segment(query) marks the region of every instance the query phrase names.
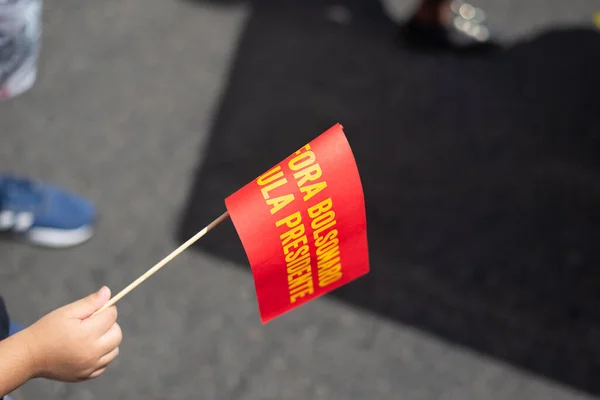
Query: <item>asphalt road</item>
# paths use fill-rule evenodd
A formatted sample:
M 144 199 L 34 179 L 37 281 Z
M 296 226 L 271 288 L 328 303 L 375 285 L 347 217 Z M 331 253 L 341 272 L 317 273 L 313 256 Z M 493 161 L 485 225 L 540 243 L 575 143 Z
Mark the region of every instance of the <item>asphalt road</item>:
M 94 198 L 102 214 L 96 237 L 86 245 L 66 251 L 49 251 L 9 242 L 0 243 L 3 262 L 0 271 L 0 289 L 14 317 L 27 324 L 54 308 L 92 292 L 105 283 L 117 292 L 178 245 L 173 236 L 200 150 L 204 148 L 210 126 L 248 8 L 241 6 L 222 8 L 175 0 L 123 0 L 87 1 L 46 2 L 42 59 L 39 80 L 32 92 L 0 106 L 0 131 L 4 137 L 0 152 L 0 169 L 56 182 Z M 100 379 L 76 385 L 42 381 L 29 382 L 21 392 L 28 399 L 356 399 L 585 399 L 585 394 L 443 341 L 415 329 L 362 312 L 329 299 L 318 300 L 264 327 L 258 319 L 251 274 L 226 262 L 193 251 L 184 254 L 120 303 L 120 321 L 125 337 L 118 360 Z M 593 11 L 600 11 L 595 1 L 496 2 L 482 1 L 498 31 L 508 40 L 525 37 L 551 25 L 591 24 Z M 395 16 L 401 17 L 412 4 L 402 2 L 387 4 Z

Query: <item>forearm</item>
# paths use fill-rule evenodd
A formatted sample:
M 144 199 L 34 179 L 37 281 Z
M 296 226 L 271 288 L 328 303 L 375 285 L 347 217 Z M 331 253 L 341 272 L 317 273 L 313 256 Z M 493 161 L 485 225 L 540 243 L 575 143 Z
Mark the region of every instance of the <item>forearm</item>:
M 33 360 L 26 340 L 26 335 L 24 331 L 12 336 L 4 340 L 0 341 L 0 398 L 18 388 L 34 376 Z

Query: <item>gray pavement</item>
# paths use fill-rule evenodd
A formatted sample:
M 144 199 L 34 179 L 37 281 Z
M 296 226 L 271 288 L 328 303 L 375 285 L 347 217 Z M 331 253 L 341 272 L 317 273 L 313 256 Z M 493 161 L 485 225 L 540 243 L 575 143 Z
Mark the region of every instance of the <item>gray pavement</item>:
M 0 131 L 4 137 L 0 151 L 0 168 L 53 181 L 95 198 L 102 215 L 97 237 L 85 245 L 68 251 L 50 251 L 8 242 L 0 243 L 3 262 L 0 271 L 0 288 L 14 317 L 28 324 L 49 310 L 86 295 L 105 283 L 117 292 L 178 245 L 173 239 L 177 221 L 227 75 L 231 56 L 248 10 L 244 7 L 214 8 L 176 0 L 47 1 L 45 12 L 44 39 L 39 81 L 30 93 L 0 106 Z M 360 312 L 329 299 L 317 300 L 263 327 L 259 321 L 250 272 L 194 251 L 184 254 L 118 304 L 125 337 L 118 360 L 100 379 L 76 385 L 42 381 L 29 382 L 21 392 L 28 399 L 412 399 L 585 399 L 585 395 L 404 326 Z M 506 38 L 520 38 L 555 24 L 590 23 L 593 11 L 600 11 L 597 1 L 492 2 L 480 1 Z M 410 8 L 411 2 L 393 2 L 388 5 L 398 18 Z

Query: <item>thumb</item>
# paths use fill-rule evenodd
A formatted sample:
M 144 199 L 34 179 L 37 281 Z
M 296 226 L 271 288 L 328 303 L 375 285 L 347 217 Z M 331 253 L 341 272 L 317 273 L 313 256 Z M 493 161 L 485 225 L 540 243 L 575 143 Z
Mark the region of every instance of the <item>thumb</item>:
M 104 286 L 97 292 L 89 295 L 68 305 L 67 306 L 68 313 L 70 318 L 86 319 L 99 309 L 110 299 L 111 293 L 109 287 Z

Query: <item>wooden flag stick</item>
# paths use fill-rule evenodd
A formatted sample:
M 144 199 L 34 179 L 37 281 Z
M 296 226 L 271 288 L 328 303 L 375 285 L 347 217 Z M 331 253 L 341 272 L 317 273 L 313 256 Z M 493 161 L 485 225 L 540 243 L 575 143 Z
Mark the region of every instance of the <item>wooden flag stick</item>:
M 212 222 L 192 237 L 159 262 L 134 281 L 115 296 L 110 299 L 104 306 L 94 313 L 94 315 L 114 305 L 118 301 L 155 273 L 164 266 L 171 261 L 189 247 L 224 220 L 230 215 L 226 212 Z

